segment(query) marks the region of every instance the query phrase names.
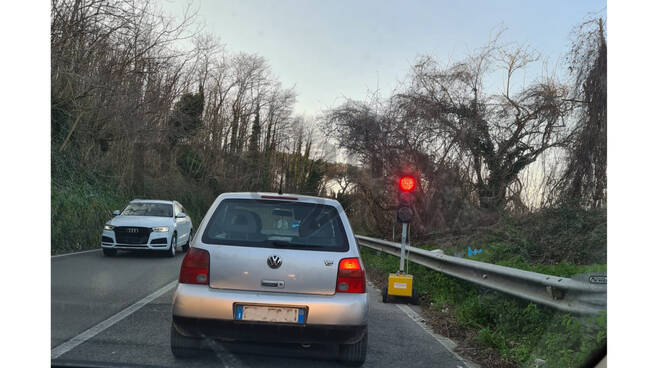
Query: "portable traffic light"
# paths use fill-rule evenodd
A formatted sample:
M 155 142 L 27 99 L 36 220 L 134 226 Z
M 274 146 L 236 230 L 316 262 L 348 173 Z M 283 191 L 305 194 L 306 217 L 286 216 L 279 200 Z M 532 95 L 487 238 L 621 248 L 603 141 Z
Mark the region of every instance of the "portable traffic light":
M 397 198 L 398 198 L 397 221 L 402 223 L 401 250 L 399 269 L 396 273 L 390 273 L 388 277 L 388 286 L 382 291 L 382 299 L 384 303 L 387 303 L 390 297 L 403 298 L 410 300 L 414 304 L 419 304 L 419 301 L 416 290 L 413 286 L 413 275 L 407 274 L 404 268 L 406 256 L 406 240 L 408 227 L 414 215 L 413 202 L 413 193 L 417 185 L 417 181 L 416 177 L 409 175 L 404 175 L 399 178 Z
M 412 193 L 416 186 L 416 178 L 407 174 L 406 176 L 402 176 L 399 180 L 398 202 L 397 215 L 397 221 L 401 223 L 408 223 L 412 220 L 414 212 L 413 209 L 413 197 Z

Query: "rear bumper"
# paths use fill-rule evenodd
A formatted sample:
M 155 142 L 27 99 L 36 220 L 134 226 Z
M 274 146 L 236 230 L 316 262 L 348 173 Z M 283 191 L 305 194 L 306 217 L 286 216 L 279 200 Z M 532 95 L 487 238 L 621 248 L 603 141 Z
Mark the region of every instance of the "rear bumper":
M 244 322 L 229 320 L 218 320 L 173 316 L 173 323 L 178 332 L 186 336 L 234 339 L 240 341 L 292 343 L 325 343 L 352 344 L 358 342 L 364 335 L 367 329 L 366 325 L 349 326 L 343 325 L 313 325 L 307 324 L 303 325 L 249 322 Z
M 307 308 L 306 325 L 357 326 L 366 325 L 368 312 L 368 293 L 339 293 L 332 295 L 298 294 L 294 293 L 243 291 L 211 288 L 206 285 L 178 284 L 173 297 L 173 316 L 218 320 L 234 321 L 234 304 L 253 304 L 295 306 Z

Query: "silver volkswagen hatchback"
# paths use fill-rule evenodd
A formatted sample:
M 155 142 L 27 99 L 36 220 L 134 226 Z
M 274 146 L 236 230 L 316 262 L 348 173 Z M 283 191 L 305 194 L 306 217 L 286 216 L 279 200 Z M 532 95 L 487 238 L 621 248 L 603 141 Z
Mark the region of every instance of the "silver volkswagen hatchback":
M 307 344 L 339 344 L 339 360 L 351 365 L 361 365 L 366 359 L 368 299 L 366 291 L 365 271 L 351 227 L 343 209 L 337 201 L 315 197 L 266 193 L 224 193 L 217 198 L 202 221 L 181 266 L 179 281 L 173 300 L 173 318 L 171 332 L 171 350 L 176 357 L 191 357 L 201 346 L 204 338 L 260 342 L 281 342 Z

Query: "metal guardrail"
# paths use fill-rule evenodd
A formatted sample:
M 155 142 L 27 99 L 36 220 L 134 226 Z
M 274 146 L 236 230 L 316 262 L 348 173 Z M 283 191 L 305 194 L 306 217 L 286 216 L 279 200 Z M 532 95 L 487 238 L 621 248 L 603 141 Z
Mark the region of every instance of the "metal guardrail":
M 408 260 L 434 270 L 486 287 L 567 312 L 582 314 L 595 314 L 606 310 L 607 296 L 606 276 L 602 275 L 587 277 L 585 281 L 543 274 L 440 254 L 418 248 L 406 246 L 409 251 Z M 396 256 L 400 255 L 400 244 L 384 240 L 357 235 L 359 245 L 378 250 Z

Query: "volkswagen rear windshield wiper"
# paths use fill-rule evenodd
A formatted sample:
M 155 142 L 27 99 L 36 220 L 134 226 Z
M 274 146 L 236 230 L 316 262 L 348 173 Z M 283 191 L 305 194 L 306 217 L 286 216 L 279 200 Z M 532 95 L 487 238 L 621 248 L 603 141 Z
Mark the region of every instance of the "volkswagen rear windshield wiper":
M 268 243 L 268 245 L 275 247 L 282 248 L 286 248 L 294 246 L 296 246 L 296 245 L 290 242 L 281 241 L 275 240 L 269 240 Z

